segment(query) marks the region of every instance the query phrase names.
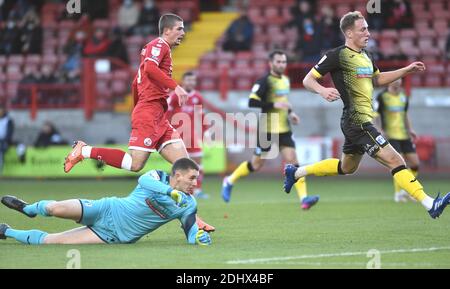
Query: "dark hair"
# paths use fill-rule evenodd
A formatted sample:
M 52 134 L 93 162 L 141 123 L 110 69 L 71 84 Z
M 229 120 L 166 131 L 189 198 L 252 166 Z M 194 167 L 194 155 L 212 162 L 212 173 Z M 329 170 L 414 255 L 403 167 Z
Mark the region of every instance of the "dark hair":
M 192 160 L 188 158 L 181 158 L 174 162 L 171 173 L 173 175 L 175 175 L 176 172 L 180 170 L 184 170 L 193 169 L 199 171 L 199 167 L 197 163 Z
M 344 33 L 345 35 L 345 31 L 348 29 L 353 28 L 354 25 L 356 21 L 360 19 L 364 19 L 364 17 L 361 12 L 357 11 L 352 11 L 354 12 L 349 12 L 342 17 L 340 21 L 340 28 L 343 34 Z
M 192 71 L 188 71 L 186 72 L 182 75 L 182 79 L 183 79 L 190 76 L 195 76 L 196 74 Z
M 166 14 L 165 14 L 160 17 L 158 26 L 159 30 L 159 35 L 162 36 L 165 28 L 169 28 L 170 29 L 174 27 L 176 23 L 180 21 L 183 22 L 183 19 L 179 16 L 174 14 L 168 13 Z
M 280 50 L 274 50 L 270 52 L 269 55 L 269 60 L 272 61 L 274 60 L 275 55 L 284 55 L 288 56 L 287 55 L 284 51 Z

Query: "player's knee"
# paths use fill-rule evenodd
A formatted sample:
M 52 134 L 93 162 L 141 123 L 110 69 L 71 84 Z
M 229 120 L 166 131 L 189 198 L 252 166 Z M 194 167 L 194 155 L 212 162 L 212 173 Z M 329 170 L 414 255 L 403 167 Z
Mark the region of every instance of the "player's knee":
M 413 171 L 418 172 L 419 170 L 419 164 L 417 163 L 410 163 L 412 164 L 408 164 L 408 167 Z
M 262 168 L 263 164 L 264 163 L 259 162 L 255 162 L 251 164 L 252 170 L 253 171 L 258 171 Z
M 145 163 L 143 162 L 136 162 L 133 160 L 131 167 L 131 171 L 136 172 L 138 172 L 142 170 L 145 165 Z
M 340 172 L 345 175 L 350 175 L 356 172 L 358 168 L 358 165 L 350 164 L 352 165 L 347 164 L 343 165 L 341 163 Z
M 55 202 L 48 204 L 45 209 L 49 215 L 54 216 L 58 216 L 61 211 L 62 211 L 61 206 L 58 202 Z

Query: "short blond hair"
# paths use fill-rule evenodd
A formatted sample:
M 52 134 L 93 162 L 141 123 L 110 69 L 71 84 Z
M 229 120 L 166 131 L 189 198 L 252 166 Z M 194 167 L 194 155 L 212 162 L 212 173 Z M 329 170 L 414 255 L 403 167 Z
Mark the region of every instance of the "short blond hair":
M 364 17 L 360 11 L 353 11 L 345 14 L 340 20 L 340 28 L 343 34 L 344 33 L 345 35 L 345 31 L 349 29 L 353 28 L 354 25 L 356 21 L 360 19 L 364 19 Z

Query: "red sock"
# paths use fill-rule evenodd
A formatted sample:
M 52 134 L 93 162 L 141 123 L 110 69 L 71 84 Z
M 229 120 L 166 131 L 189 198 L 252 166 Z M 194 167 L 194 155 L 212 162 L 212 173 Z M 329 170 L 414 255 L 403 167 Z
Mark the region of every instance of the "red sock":
M 102 148 L 96 148 L 92 147 L 90 158 L 100 160 L 111 166 L 118 168 L 122 168 L 122 163 L 125 153 L 124 151 L 118 149 Z

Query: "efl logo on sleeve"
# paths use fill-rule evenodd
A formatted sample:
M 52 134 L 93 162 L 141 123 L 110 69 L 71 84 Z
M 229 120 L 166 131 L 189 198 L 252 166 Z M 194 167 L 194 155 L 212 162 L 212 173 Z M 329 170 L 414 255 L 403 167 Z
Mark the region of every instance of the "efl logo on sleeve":
M 157 57 L 158 56 L 160 55 L 161 49 L 157 47 L 152 47 L 151 53 L 152 55 Z
M 386 142 L 385 138 L 381 135 L 380 135 L 376 137 L 376 140 L 379 145 L 382 145 L 386 143 Z

